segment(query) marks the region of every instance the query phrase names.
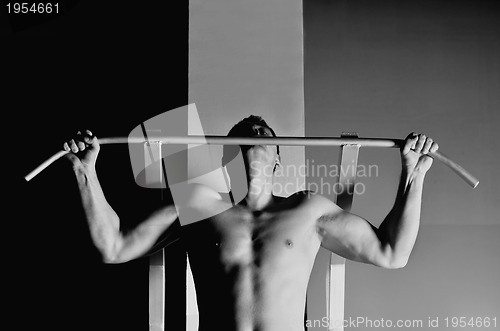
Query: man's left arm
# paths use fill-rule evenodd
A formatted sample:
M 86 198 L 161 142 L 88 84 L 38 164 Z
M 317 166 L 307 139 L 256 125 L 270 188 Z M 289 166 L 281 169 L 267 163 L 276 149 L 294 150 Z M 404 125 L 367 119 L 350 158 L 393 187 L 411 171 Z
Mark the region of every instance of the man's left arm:
M 405 144 L 401 150 L 402 170 L 397 196 L 393 207 L 378 229 L 361 217 L 345 211 L 333 203 L 326 203 L 327 207 L 324 213 L 318 220 L 318 232 L 321 238 L 322 246 L 331 251 L 352 260 L 376 265 L 387 268 L 400 268 L 406 265 L 417 236 L 420 220 L 421 201 L 424 179 L 426 173 L 432 165 L 432 158 L 428 157 L 426 153 L 437 151 L 438 145 L 431 139 L 422 134 L 411 133 L 406 139 Z

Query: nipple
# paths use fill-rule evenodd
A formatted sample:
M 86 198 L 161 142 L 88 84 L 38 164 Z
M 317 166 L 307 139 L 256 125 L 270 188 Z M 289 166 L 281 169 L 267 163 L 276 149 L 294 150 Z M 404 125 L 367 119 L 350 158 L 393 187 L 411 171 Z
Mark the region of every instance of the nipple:
M 289 239 L 287 239 L 285 243 L 287 244 L 285 245 L 289 248 L 292 248 L 293 246 L 293 242 Z

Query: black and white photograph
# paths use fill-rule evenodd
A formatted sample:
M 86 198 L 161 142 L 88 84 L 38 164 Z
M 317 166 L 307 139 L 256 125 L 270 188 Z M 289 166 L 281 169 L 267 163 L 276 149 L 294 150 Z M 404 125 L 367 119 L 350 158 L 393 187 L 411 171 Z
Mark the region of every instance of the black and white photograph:
M 3 2 L 0 14 L 2 85 L 0 96 L 6 149 L 2 154 L 6 178 L 4 225 L 5 322 L 17 330 L 256 331 L 500 330 L 500 179 L 500 141 L 496 128 L 500 127 L 500 2 L 492 0 L 199 0 L 160 2 L 108 2 L 64 0 L 49 2 Z

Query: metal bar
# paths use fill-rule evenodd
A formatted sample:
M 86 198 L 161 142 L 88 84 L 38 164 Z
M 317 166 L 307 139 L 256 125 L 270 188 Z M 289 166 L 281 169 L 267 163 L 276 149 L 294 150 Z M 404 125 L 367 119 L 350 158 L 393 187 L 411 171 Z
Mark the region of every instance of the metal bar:
M 361 147 L 373 147 L 398 148 L 403 145 L 404 140 L 398 139 L 374 138 L 361 138 L 315 137 L 238 137 L 216 136 L 172 136 L 168 137 L 150 137 L 149 141 L 157 141 L 166 144 L 205 144 L 228 145 L 271 145 L 294 146 L 329 146 L 358 145 Z M 455 172 L 474 189 L 479 183 L 478 179 L 476 178 L 462 167 L 439 152 L 429 152 L 428 155 L 441 161 Z M 99 139 L 99 144 L 106 144 L 143 143 L 147 141 L 143 138 L 135 137 L 105 138 Z M 70 152 L 60 151 L 54 155 L 31 172 L 24 178 L 28 181 L 30 180 L 56 160 Z
M 356 138 L 330 137 L 237 137 L 220 136 L 210 135 L 205 136 L 193 135 L 188 136 L 149 137 L 148 138 L 149 141 L 157 141 L 166 144 L 198 144 L 221 145 L 254 145 L 258 144 L 269 145 L 298 146 L 337 146 L 357 144 L 363 147 L 375 147 L 398 148 L 403 145 L 404 140 L 398 139 L 374 138 Z M 137 137 L 120 138 L 105 138 L 99 139 L 100 144 L 140 143 L 147 141 L 143 138 Z

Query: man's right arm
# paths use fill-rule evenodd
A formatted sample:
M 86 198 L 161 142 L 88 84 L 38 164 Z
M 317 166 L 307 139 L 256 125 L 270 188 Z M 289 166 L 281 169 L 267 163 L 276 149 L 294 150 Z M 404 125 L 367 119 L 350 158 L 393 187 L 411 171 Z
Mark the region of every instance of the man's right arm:
M 100 147 L 97 139 L 88 130 L 84 133 L 78 133 L 76 138 L 64 144 L 64 150 L 72 152 L 67 155 L 73 165 L 73 169 L 76 176 L 84 210 L 93 242 L 101 253 L 105 263 L 122 263 L 140 257 L 149 250 L 160 236 L 177 218 L 176 208 L 172 205 L 159 209 L 137 227 L 124 236 L 120 229 L 120 221 L 119 217 L 106 200 L 95 170 L 95 164 Z
M 107 202 L 97 177 L 96 171 L 87 171 L 77 170 L 75 172 L 82 200 L 83 208 L 85 212 L 92 240 L 101 253 L 105 263 L 122 263 L 142 256 L 153 246 L 159 237 L 177 218 L 177 211 L 173 205 L 167 206 L 156 211 L 146 220 L 124 236 L 120 230 L 120 221 L 118 216 Z

